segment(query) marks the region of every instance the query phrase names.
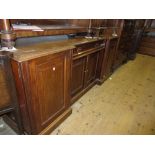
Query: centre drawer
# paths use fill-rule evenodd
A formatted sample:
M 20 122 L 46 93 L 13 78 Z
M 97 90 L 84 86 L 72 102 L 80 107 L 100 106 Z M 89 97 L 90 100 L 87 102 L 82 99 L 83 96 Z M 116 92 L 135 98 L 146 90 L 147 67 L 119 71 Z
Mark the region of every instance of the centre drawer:
M 90 43 L 84 43 L 75 45 L 76 47 L 73 51 L 73 55 L 77 55 L 81 54 L 85 51 L 90 50 L 96 48 L 103 47 L 105 45 L 103 41 L 104 40 L 99 40 L 101 41 L 90 42 L 92 43 L 88 42 Z

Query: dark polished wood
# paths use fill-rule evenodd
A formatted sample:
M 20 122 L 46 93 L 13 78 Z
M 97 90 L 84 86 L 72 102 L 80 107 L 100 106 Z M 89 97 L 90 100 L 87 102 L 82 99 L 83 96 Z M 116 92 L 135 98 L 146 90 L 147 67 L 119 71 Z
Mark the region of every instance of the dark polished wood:
M 39 31 L 25 30 L 15 30 L 16 36 L 18 38 L 25 37 L 29 37 L 44 36 L 58 35 L 62 35 L 71 34 L 78 33 L 87 32 L 87 29 L 85 28 L 75 28 L 71 26 L 69 27 L 68 28 L 68 29 L 62 27 L 61 29 L 59 28 L 60 29 L 55 28 L 51 29 L 46 29 L 48 30 L 44 29 L 43 31 Z
M 138 52 L 142 54 L 153 56 L 155 56 L 155 37 L 147 36 L 145 37 L 144 35 L 140 44 L 140 47 Z
M 108 41 L 107 45 L 110 47 L 107 47 L 107 52 L 108 52 L 107 56 L 107 60 L 106 67 L 104 75 L 107 77 L 112 74 L 113 70 L 114 60 L 115 62 L 116 49 L 118 38 L 114 38 L 109 40 Z
M 97 70 L 98 61 L 99 51 L 96 52 L 88 55 L 87 59 L 86 70 L 85 85 L 85 87 L 89 86 L 92 82 L 96 80 L 96 76 Z
M 15 24 L 19 25 L 21 24 L 34 25 L 42 26 L 43 31 L 24 30 L 14 30 L 17 38 L 24 37 L 43 36 L 55 35 L 72 34 L 79 33 L 88 32 L 88 27 L 92 28 L 94 27 L 98 28 L 99 27 L 107 27 L 104 35 L 107 35 L 113 31 L 113 27 L 117 27 L 116 30 L 117 31 L 118 31 L 117 29 L 119 29 L 121 21 L 122 20 L 116 19 L 38 19 L 11 19 L 10 21 L 10 25 Z M 44 27 L 48 26 L 48 28 L 48 29 Z M 90 22 L 91 20 L 91 24 L 90 26 Z M 49 27 L 50 25 L 51 27 L 50 29 Z
M 112 74 L 113 70 L 113 66 L 115 61 L 116 51 L 118 39 L 117 37 L 115 38 L 111 38 L 106 40 L 105 53 L 104 51 L 102 56 L 100 53 L 100 59 L 98 71 L 98 84 L 101 84 Z
M 100 38 L 87 39 L 83 38 L 77 38 L 64 41 L 44 43 L 39 44 L 21 48 L 16 52 L 13 53 L 12 60 L 12 66 L 15 79 L 22 120 L 24 131 L 27 134 L 45 134 L 49 133 L 65 118 L 71 113 L 70 107 L 70 103 L 75 101 L 93 86 L 96 84 L 98 68 L 99 53 L 103 52 L 104 46 L 104 39 Z M 72 68 L 72 75 L 71 72 L 71 66 Z M 72 97 L 72 101 L 70 102 L 71 97 Z M 33 52 L 26 52 L 31 51 Z
M 10 53 L 5 51 L 1 51 L 0 54 L 0 115 L 4 115 L 4 114 L 11 120 L 8 122 L 12 122 L 13 126 L 12 125 L 10 126 L 18 132 L 16 133 L 22 134 L 22 126 L 21 124 L 20 113 L 17 98 L 15 86 L 14 79 L 10 62 Z M 15 129 L 14 127 L 15 125 Z
M 25 89 L 23 84 L 22 71 L 21 72 L 22 65 L 13 60 L 11 60 L 11 63 L 14 77 L 17 91 L 18 103 L 20 108 L 21 116 L 22 124 L 24 132 L 26 131 L 26 132 L 30 134 L 31 132 L 31 128 L 29 115 L 27 107 L 26 96 L 25 97 L 25 92 L 24 88 Z
M 122 64 L 122 63 L 126 62 L 130 59 L 134 59 L 138 50 L 142 34 L 143 27 L 145 22 L 143 21 L 145 20 L 137 20 L 129 19 L 126 19 L 122 20 L 120 35 L 119 41 L 118 41 L 116 57 L 114 64 L 114 68 L 116 68 Z
M 153 19 L 147 19 L 146 21 L 145 19 L 144 29 L 142 37 L 140 44 L 139 50 L 138 52 L 142 54 L 150 55 L 151 56 L 155 56 L 155 45 L 154 47 L 155 41 L 155 34 L 154 36 L 155 30 L 155 20 Z
M 66 107 L 66 98 L 68 94 L 67 93 L 64 97 L 64 94 L 69 91 L 66 91 L 67 82 L 66 84 L 66 60 L 64 59 L 64 55 L 63 55 L 56 58 L 46 59 L 48 58 L 43 58 L 31 61 L 28 65 L 29 69 L 30 79 L 30 83 L 32 99 L 32 104 L 36 104 L 36 108 L 31 111 L 35 114 L 34 119 L 36 123 L 36 131 L 37 133 L 41 132 L 44 128 L 50 124 L 50 122 L 64 111 Z
M 104 47 L 104 43 L 103 40 L 99 40 L 91 43 L 78 44 L 74 50 L 73 51 L 72 71 L 71 78 L 72 76 L 71 83 L 71 94 L 72 100 L 71 98 L 71 103 L 73 103 L 87 91 L 96 83 L 98 67 L 99 52 L 103 52 Z
M 16 51 L 11 54 L 13 54 L 12 58 L 17 61 L 20 62 L 29 60 L 40 57 L 46 55 L 51 54 L 58 53 L 61 51 L 73 49 L 77 48 L 73 52 L 73 58 L 76 54 L 79 57 L 81 57 L 81 55 L 87 55 L 87 53 L 93 52 L 93 51 L 97 49 L 97 50 L 103 48 L 104 44 L 98 44 L 98 42 L 103 42 L 101 41 L 105 38 L 89 38 L 91 39 L 83 38 L 75 38 L 73 39 L 62 40 L 51 42 L 53 41 L 49 42 L 40 43 L 23 47 L 19 47 Z M 90 45 L 91 47 L 91 52 L 89 49 L 88 51 Z M 78 46 L 79 44 L 80 46 L 80 47 Z
M 72 67 L 72 75 L 71 90 L 71 95 L 72 97 L 81 91 L 84 87 L 85 71 L 86 62 L 86 58 L 84 57 L 81 58 L 73 60 Z
M 21 110 L 23 113 L 22 118 L 24 125 L 24 130 L 29 134 L 38 134 L 42 132 L 46 128 L 58 117 L 69 108 L 70 102 L 70 74 L 70 67 L 71 51 L 65 51 L 59 53 L 46 56 L 39 58 L 34 59 L 21 63 L 17 63 L 16 61 L 12 61 L 13 68 L 16 79 L 16 83 Z
M 86 19 L 82 20 L 78 19 L 65 20 L 48 20 L 11 20 L 11 24 L 9 26 L 9 20 L 4 21 L 1 27 L 3 31 L 12 33 L 12 24 L 18 24 L 39 25 L 44 31 L 22 30 L 13 30 L 16 34 L 17 38 L 23 37 L 40 36 L 52 35 L 69 34 L 73 34 L 81 32 L 87 32 L 89 26 L 92 31 L 92 35 L 97 36 L 101 36 L 104 38 L 82 39 L 75 39 L 51 43 L 42 43 L 26 47 L 20 48 L 12 54 L 12 67 L 16 84 L 23 128 L 26 134 L 45 134 L 49 133 L 65 118 L 71 113 L 70 102 L 73 103 L 87 91 L 98 82 L 100 84 L 104 82 L 113 72 L 115 68 L 119 66 L 124 62 L 131 58 L 132 54 L 136 54 L 133 51 L 138 48 L 138 43 L 136 41 L 137 35 L 135 30 L 147 27 L 144 31 L 148 31 L 150 27 L 152 33 L 154 25 L 153 20 L 146 22 L 146 20 L 126 20 L 110 19 L 112 20 L 104 19 Z M 2 95 L 5 96 L 1 101 L 7 101 L 0 104 L 0 108 L 5 107 L 3 108 L 10 107 L 5 111 L 10 113 L 13 109 L 8 101 L 10 100 L 9 95 L 3 95 L 8 93 L 4 81 L 5 74 L 4 70 L 0 67 L 0 79 L 1 81 L 0 88 L 4 90 Z M 2 34 L 2 40 L 7 39 L 11 41 L 14 37 L 10 38 L 7 32 L 4 36 Z M 118 37 L 114 37 L 115 32 Z M 149 43 L 148 45 L 152 47 L 153 45 Z M 4 114 L 4 109 L 0 111 Z M 10 114 L 9 118 L 13 118 Z

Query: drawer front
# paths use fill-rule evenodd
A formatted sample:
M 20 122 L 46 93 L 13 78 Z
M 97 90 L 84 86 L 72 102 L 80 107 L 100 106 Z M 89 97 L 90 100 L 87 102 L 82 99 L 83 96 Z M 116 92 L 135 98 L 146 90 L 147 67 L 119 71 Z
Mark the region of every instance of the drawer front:
M 99 40 L 101 41 L 98 41 L 90 43 L 80 44 L 81 45 L 76 45 L 76 47 L 73 51 L 73 55 L 78 55 L 83 53 L 84 51 L 89 50 L 96 48 L 97 48 L 101 47 L 105 45 L 103 41 L 104 40 Z

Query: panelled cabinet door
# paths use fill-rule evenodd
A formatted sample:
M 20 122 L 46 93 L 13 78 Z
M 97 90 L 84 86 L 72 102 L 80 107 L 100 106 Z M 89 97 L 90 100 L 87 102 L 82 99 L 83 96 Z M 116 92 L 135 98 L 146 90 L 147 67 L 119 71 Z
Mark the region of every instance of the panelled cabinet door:
M 81 57 L 83 58 L 80 58 L 73 60 L 72 69 L 72 73 L 71 88 L 71 97 L 72 97 L 82 90 L 84 87 L 85 70 L 86 66 L 85 68 L 86 64 L 86 57 Z
M 97 67 L 98 59 L 99 52 L 94 52 L 96 53 L 89 54 L 87 57 L 87 62 L 86 75 L 85 86 L 87 86 L 93 82 L 96 78 Z
M 29 85 L 31 94 L 28 95 L 31 96 L 31 102 L 28 102 L 32 105 L 28 105 L 32 107 L 31 111 L 32 113 L 33 118 L 31 120 L 35 121 L 36 126 L 33 127 L 34 133 L 38 133 L 46 127 L 59 115 L 63 112 L 66 107 L 66 102 L 69 102 L 67 98 L 69 93 L 68 83 L 69 79 L 68 80 L 67 72 L 69 72 L 69 68 L 70 64 L 67 61 L 67 54 L 65 53 L 63 54 L 58 55 L 60 56 L 51 57 L 49 56 L 36 59 L 29 62 L 28 61 L 29 77 Z M 33 126 L 33 121 L 32 123 L 31 121 L 32 125 Z

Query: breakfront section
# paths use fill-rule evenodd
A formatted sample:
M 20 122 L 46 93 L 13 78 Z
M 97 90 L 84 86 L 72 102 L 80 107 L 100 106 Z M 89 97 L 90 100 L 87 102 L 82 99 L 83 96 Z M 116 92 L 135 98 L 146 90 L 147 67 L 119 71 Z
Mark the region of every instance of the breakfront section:
M 99 57 L 104 51 L 104 40 L 100 40 L 89 43 L 86 43 L 77 45 L 73 52 L 72 60 L 71 79 L 71 103 L 73 103 L 78 99 L 88 90 L 96 83 L 98 71 L 99 63 Z
M 52 129 L 58 125 L 63 119 L 71 113 L 69 106 L 70 100 L 70 96 L 69 92 L 70 88 L 70 58 L 71 54 L 70 51 L 65 51 L 58 53 L 49 55 L 38 58 L 33 59 L 26 61 L 20 63 L 15 61 L 12 61 L 13 70 L 16 78 L 16 83 L 18 91 L 19 102 L 22 115 L 23 124 L 25 132 L 29 134 L 46 134 L 50 133 Z

